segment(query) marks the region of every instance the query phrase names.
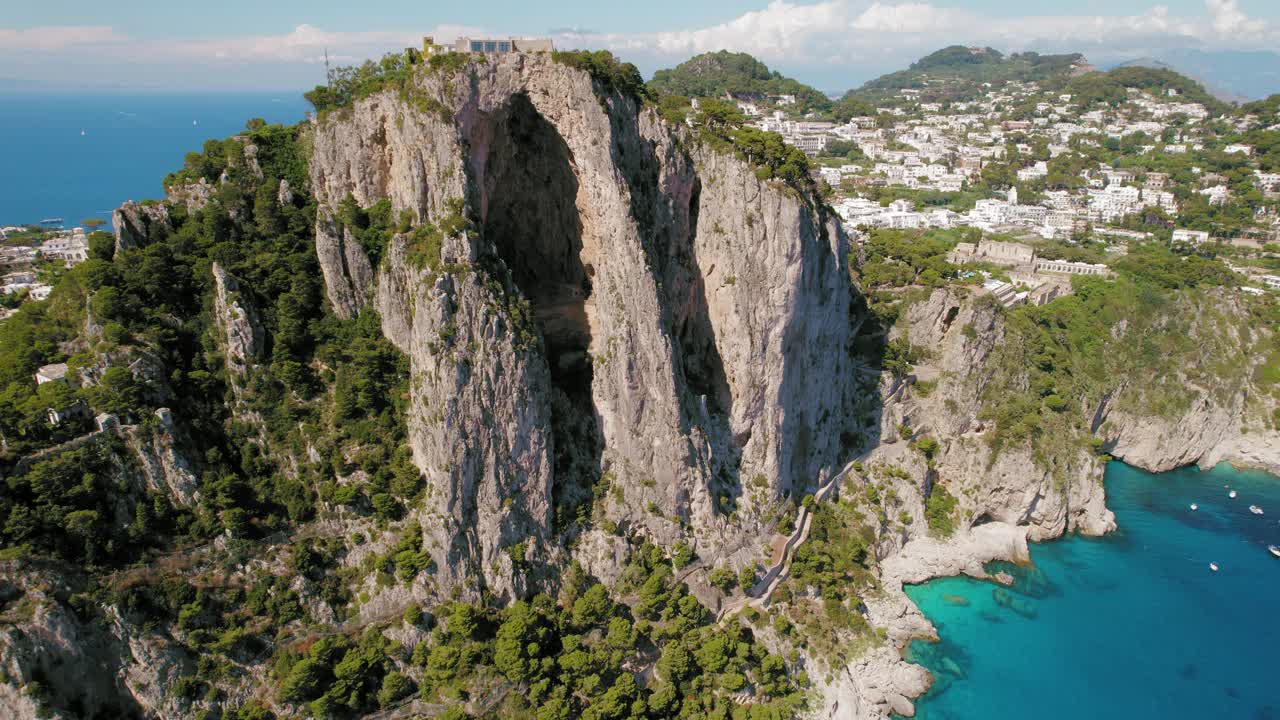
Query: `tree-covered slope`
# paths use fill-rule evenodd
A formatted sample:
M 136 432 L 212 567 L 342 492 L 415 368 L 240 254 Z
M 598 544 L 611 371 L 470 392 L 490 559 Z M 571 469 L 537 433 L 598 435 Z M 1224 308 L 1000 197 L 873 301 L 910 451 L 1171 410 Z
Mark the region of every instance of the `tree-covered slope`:
M 737 96 L 764 97 L 772 95 L 795 95 L 798 110 L 806 111 L 822 111 L 830 108 L 831 102 L 822 92 L 771 69 L 747 53 L 734 53 L 722 50 L 698 55 L 672 69 L 658 70 L 648 84 L 649 90 L 657 96 L 672 95 L 688 97 L 720 97 L 727 93 Z
M 882 76 L 847 94 L 860 100 L 890 97 L 905 89 L 919 90 L 923 99 L 940 100 L 958 100 L 969 99 L 979 94 L 984 83 L 996 85 L 1011 81 L 1038 82 L 1063 79 L 1091 68 L 1082 54 L 1042 55 L 1034 52 L 1016 53 L 1007 56 L 991 48 L 973 48 L 956 45 L 941 49 L 913 63 L 909 68 Z
M 1073 78 L 1065 86 L 1064 91 L 1073 95 L 1073 100 L 1085 108 L 1101 105 L 1115 105 L 1125 102 L 1128 89 L 1136 89 L 1160 96 L 1173 89 L 1181 101 L 1200 103 L 1214 113 L 1226 112 L 1230 107 L 1215 97 L 1200 83 L 1168 68 L 1162 68 L 1128 65 L 1105 72 L 1092 72 Z

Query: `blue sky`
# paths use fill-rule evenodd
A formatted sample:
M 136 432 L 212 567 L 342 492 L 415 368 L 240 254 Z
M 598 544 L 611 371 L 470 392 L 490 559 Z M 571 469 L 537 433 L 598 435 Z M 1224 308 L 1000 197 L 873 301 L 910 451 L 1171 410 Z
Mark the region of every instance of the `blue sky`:
M 261 89 L 298 89 L 321 79 L 324 49 L 343 62 L 352 62 L 416 42 L 417 37 L 481 33 L 555 36 L 558 47 L 606 47 L 650 72 L 704 51 L 724 48 L 750 52 L 774 66 L 827 90 L 843 89 L 904 65 L 933 49 L 954 43 L 990 45 L 1002 50 L 1081 51 L 1097 63 L 1153 55 L 1172 48 L 1267 50 L 1280 46 L 1280 0 L 1018 0 L 660 0 L 630 3 L 570 0 L 551 3 L 500 1 L 464 3 L 394 0 L 371 3 L 324 3 L 295 0 L 224 0 L 220 3 L 144 0 L 113 3 L 100 0 L 47 0 L 24 3 L 9 1 L 0 12 L 0 82 L 9 86 Z

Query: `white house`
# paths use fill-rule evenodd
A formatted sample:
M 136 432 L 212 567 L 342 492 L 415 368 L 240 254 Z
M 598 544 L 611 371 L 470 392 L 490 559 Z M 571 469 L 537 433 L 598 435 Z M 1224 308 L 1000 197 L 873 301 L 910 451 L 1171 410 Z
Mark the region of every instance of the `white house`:
M 1176 229 L 1173 233 L 1171 238 L 1172 242 L 1177 242 L 1188 243 L 1198 245 L 1209 241 L 1209 233 L 1205 231 L 1197 231 L 1185 229 Z

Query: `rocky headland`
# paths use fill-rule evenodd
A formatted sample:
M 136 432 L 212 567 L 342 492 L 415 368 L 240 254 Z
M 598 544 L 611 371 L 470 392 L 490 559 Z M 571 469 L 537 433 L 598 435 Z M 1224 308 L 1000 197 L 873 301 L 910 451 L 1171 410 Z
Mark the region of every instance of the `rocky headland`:
M 655 106 L 599 76 L 539 53 L 426 66 L 398 86 L 373 90 L 300 126 L 287 153 L 245 136 L 228 141 L 217 172 L 175 180 L 164 203 L 128 204 L 115 214 L 117 266 L 145 253 L 205 252 L 183 266 L 200 294 L 156 323 L 174 332 L 188 326 L 200 361 L 183 363 L 119 332 L 104 345 L 93 301 L 65 352 L 86 355 L 77 373 L 86 387 L 109 386 L 107 366 L 120 366 L 147 391 L 148 412 L 130 412 L 82 437 L 19 459 L 3 468 L 14 481 L 61 452 L 88 451 L 117 491 L 95 519 L 105 532 L 138 539 L 173 516 L 204 529 L 199 543 L 138 545 L 136 560 L 92 578 L 65 560 L 3 559 L 0 712 L 10 717 L 185 717 L 253 706 L 297 717 L 327 701 L 318 688 L 290 685 L 301 655 L 335 636 L 372 638 L 385 674 L 428 681 L 420 655 L 443 642 L 412 617 L 462 600 L 505 608 L 543 592 L 554 598 L 578 572 L 615 588 L 635 574 L 633 556 L 655 546 L 710 615 L 733 627 L 823 600 L 789 573 L 823 504 L 840 505 L 866 546 L 856 594 L 833 609 L 857 620 L 831 636 L 863 649 L 824 656 L 780 622 L 751 624 L 762 643 L 814 682 L 811 716 L 856 719 L 909 715 L 929 675 L 901 658 L 907 641 L 936 634 L 901 588 L 958 572 L 983 578 L 989 560 L 1026 561 L 1028 542 L 1115 529 L 1101 479 L 1108 456 L 1154 471 L 1224 461 L 1280 470 L 1280 439 L 1257 396 L 1250 345 L 1246 307 L 1224 295 L 1171 308 L 1165 324 L 1199 343 L 1174 401 L 1152 404 L 1142 368 L 1071 397 L 1035 438 L 1007 433 L 1002 398 L 1031 387 L 1007 311 L 972 287 L 915 288 L 890 327 L 881 327 L 849 265 L 858 250 L 813 186 L 773 177 L 747 154 L 664 118 Z M 255 275 L 284 242 L 246 261 L 227 246 L 298 231 L 306 238 L 290 273 Z M 236 510 L 265 491 L 227 478 L 254 468 L 279 490 L 259 518 Z M 628 673 L 658 684 L 657 646 L 626 658 Z M 221 626 L 211 597 L 243 599 L 264 587 L 247 624 L 230 603 Z M 885 343 L 920 348 L 909 368 L 886 370 Z M 518 680 L 468 698 L 468 711 L 492 710 Z M 299 326 L 325 326 L 326 352 L 306 353 Z M 289 313 L 311 295 L 324 311 L 301 319 Z M 189 677 L 217 656 L 203 695 Z M 180 610 L 149 618 L 166 592 Z M 1225 357 L 1245 363 L 1228 378 L 1215 375 Z M 196 403 L 180 397 L 194 382 L 208 383 Z M 647 590 L 631 586 L 618 600 L 634 605 Z M 1119 323 L 1112 341 L 1143 340 Z M 745 680 L 733 703 L 755 702 Z M 199 587 L 199 598 L 166 582 Z

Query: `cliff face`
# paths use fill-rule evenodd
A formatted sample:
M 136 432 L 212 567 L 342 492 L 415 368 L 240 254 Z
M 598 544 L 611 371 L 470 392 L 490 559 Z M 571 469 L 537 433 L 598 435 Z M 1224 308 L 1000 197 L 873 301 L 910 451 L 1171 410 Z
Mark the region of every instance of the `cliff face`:
M 415 462 L 432 481 L 424 527 L 433 528 L 437 568 L 459 579 L 479 569 L 499 592 L 516 589 L 506 550 L 518 541 L 532 562 L 550 558 L 556 508 L 592 502 L 592 487 L 607 485 L 612 492 L 596 494 L 597 513 L 668 544 L 687 535 L 705 558 L 754 557 L 763 514 L 781 494 L 808 488 L 839 459 L 850 334 L 845 237 L 835 222 L 789 188 L 756 179 L 753 169 L 735 158 L 699 150 L 628 97 L 602 91 L 588 75 L 539 56 L 511 56 L 421 78 L 411 97 L 389 92 L 368 97 L 316 124 L 311 179 L 320 208 L 316 239 L 330 301 L 341 314 L 359 313 L 364 298 L 374 296 L 386 336 L 411 357 L 413 386 L 410 440 Z M 388 198 L 396 212 L 409 210 L 418 229 L 394 239 L 370 282 L 368 257 L 331 219 L 348 193 L 363 207 Z M 437 257 L 420 230 L 428 223 L 440 234 Z M 743 491 L 759 475 L 760 492 Z
M 141 204 L 130 201 L 112 212 L 112 225 L 114 229 L 116 252 L 144 245 L 150 236 L 168 232 L 171 228 L 168 210 L 164 205 L 154 204 Z
M 1114 528 L 1114 519 L 1105 506 L 1101 463 L 1085 448 L 1058 464 L 1048 465 L 1038 460 L 1030 447 L 1014 445 L 994 449 L 987 440 L 988 422 L 982 418 L 983 394 L 991 375 L 992 355 L 1006 339 L 1000 310 L 992 303 L 980 302 L 963 287 L 933 291 L 925 300 L 909 305 L 895 335 L 928 350 L 928 358 L 916 365 L 909 379 L 895 380 L 887 375 L 882 381 L 883 412 L 873 431 L 880 441 L 869 457 L 913 468 L 917 477 L 930 477 L 923 456 L 898 436 L 900 427 L 910 427 L 914 437 L 932 437 L 939 442 L 932 475 L 918 492 L 922 493 L 934 482 L 943 482 L 958 499 L 967 526 L 995 521 L 1029 527 L 1031 540 L 1051 539 L 1071 530 L 1097 535 Z
M 412 87 L 370 95 L 307 126 L 298 145 L 311 148 L 308 189 L 300 170 L 276 182 L 291 154 L 241 138 L 244 154 L 226 169 L 170 190 L 169 206 L 127 204 L 115 216 L 119 251 L 191 230 L 179 206 L 228 223 L 216 240 L 243 244 L 251 222 L 275 245 L 286 213 L 300 258 L 276 275 L 255 275 L 255 263 L 210 258 L 200 301 L 202 355 L 187 370 L 226 381 L 223 403 L 184 404 L 159 353 L 140 348 L 79 370 L 85 385 L 99 383 L 110 365 L 127 366 L 155 416 L 48 450 L 113 442 L 113 498 L 102 515 L 114 529 L 155 518 L 138 507 L 172 508 L 207 523 L 200 547 L 154 546 L 144 564 L 81 580 L 69 566 L 0 562 L 0 714 L 185 717 L 266 697 L 282 717 L 303 712 L 268 669 L 323 637 L 375 630 L 409 646 L 437 635 L 404 616 L 409 606 L 440 613 L 444 599 L 490 596 L 503 603 L 558 584 L 571 556 L 614 591 L 634 536 L 691 545 L 702 562 L 681 568 L 678 578 L 710 608 L 743 607 L 748 598 L 714 589 L 709 572 L 756 565 L 765 543 L 785 550 L 767 571 L 779 579 L 814 526 L 809 509 L 785 538 L 778 518 L 843 464 L 856 459 L 817 499 L 852 505 L 881 591 L 850 599 L 846 609 L 888 633 L 849 664 L 823 668 L 817 644 L 775 632 L 790 601 L 750 598 L 773 617 L 755 627 L 821 683 L 820 716 L 865 719 L 911 712 L 929 677 L 898 652 L 909 639 L 934 632 L 901 588 L 940 574 L 977 573 L 994 558 L 1027 559 L 1027 541 L 1114 529 L 1102 485 L 1102 459 L 1085 440 L 1094 431 L 1107 452 L 1152 470 L 1233 458 L 1276 469 L 1280 455 L 1248 373 L 1185 368 L 1194 401 L 1162 415 L 1144 412 L 1143 382 L 1121 380 L 1097 407 L 1087 403 L 1051 458 L 1024 443 L 993 444 L 989 393 L 1018 329 L 1000 308 L 957 286 L 917 295 L 888 336 L 927 351 L 902 377 L 882 371 L 868 314 L 859 313 L 846 262 L 849 241 L 817 200 L 757 175 L 754 167 L 662 122 L 655 112 L 546 56 L 516 55 L 420 72 Z M 408 398 L 397 397 L 402 372 L 362 375 L 363 388 L 386 405 L 358 405 L 343 382 L 372 352 L 342 359 L 341 347 L 295 357 L 315 373 L 315 382 L 270 386 L 272 365 L 289 359 L 280 324 L 331 323 L 334 318 L 286 314 L 318 273 L 338 318 L 379 319 L 381 334 L 409 358 Z M 235 525 L 238 489 L 216 452 L 201 452 L 191 407 L 224 410 L 246 460 L 270 459 L 258 482 L 295 489 L 272 499 L 270 523 Z M 1186 325 L 1191 338 L 1216 352 L 1249 344 L 1237 322 L 1225 336 L 1208 315 Z M 385 238 L 351 225 L 350 198 L 363 209 L 384 202 L 398 222 Z M 953 535 L 933 529 L 929 498 L 944 489 L 956 498 Z M 386 439 L 407 401 L 407 445 L 428 489 Z M 349 437 L 327 426 L 357 421 L 370 406 L 397 419 Z M 237 670 L 193 691 L 208 656 L 233 659 Z M 163 582 L 179 603 L 153 608 L 148 589 Z M 291 404 L 298 413 L 271 426 L 271 407 Z M 654 665 L 647 649 L 628 658 L 627 670 Z M 1011 387 L 1027 390 L 1026 367 L 1014 367 Z M 788 587 L 782 596 L 812 600 L 811 588 Z M 402 652 L 395 666 L 420 677 Z M 1237 321 L 1243 309 L 1215 299 Z M 296 283 L 263 293 L 283 275 Z M 310 257 L 312 195 L 316 264 Z M 247 176 L 253 193 L 233 200 Z M 376 325 L 361 325 L 382 346 Z
M 1256 378 L 1269 358 L 1264 354 L 1251 351 L 1257 339 L 1270 336 L 1276 329 L 1251 322 L 1239 296 L 1219 290 L 1202 299 L 1203 305 L 1184 308 L 1185 332 L 1202 348 L 1197 364 L 1179 370 L 1177 380 L 1188 395 L 1182 406 L 1165 413 L 1143 412 L 1141 382 L 1124 382 L 1095 406 L 1090 426 L 1104 441 L 1107 451 L 1131 464 L 1156 473 L 1191 464 L 1209 467 L 1225 461 L 1280 473 L 1280 433 L 1273 429 L 1269 417 L 1268 391 L 1256 386 Z
M 866 600 L 869 621 L 887 630 L 889 645 L 871 650 L 847 668 L 839 669 L 822 685 L 824 713 L 837 718 L 879 718 L 914 712 L 911 699 L 929 688 L 927 673 L 903 660 L 899 650 L 914 637 L 936 637 L 936 631 L 902 591 L 903 584 L 963 573 L 985 578 L 984 563 L 994 559 L 1027 561 L 1027 542 L 1051 539 L 1071 531 L 1098 535 L 1115 529 L 1115 518 L 1105 505 L 1102 460 L 1086 442 L 1092 430 L 1102 442 L 1101 449 L 1129 463 L 1155 472 L 1195 463 L 1208 467 L 1225 460 L 1276 470 L 1279 441 L 1267 425 L 1253 371 L 1264 358 L 1250 355 L 1251 337 L 1271 330 L 1251 328 L 1247 310 L 1232 296 L 1208 298 L 1212 313 L 1193 302 L 1167 307 L 1165 313 L 1183 323 L 1193 345 L 1204 348 L 1200 361 L 1180 371 L 1191 401 L 1182 408 L 1162 415 L 1143 410 L 1151 405 L 1140 368 L 1127 377 L 1117 377 L 1101 404 L 1084 403 L 1076 430 L 1055 439 L 1062 451 L 1048 459 L 1023 442 L 996 447 L 989 441 L 995 429 L 983 412 L 992 399 L 985 395 L 1000 363 L 998 355 L 1011 341 L 1005 311 L 969 289 L 950 286 L 908 304 L 889 335 L 925 350 L 925 356 L 901 379 L 866 371 L 862 387 L 879 382 L 878 392 L 864 395 L 862 434 L 871 447 L 860 459 L 867 466 L 886 465 L 907 471 L 899 476 L 878 476 L 899 498 L 911 520 L 899 528 L 890 523 L 877 525 L 877 551 L 883 593 Z M 940 483 L 957 499 L 955 534 L 944 540 L 930 532 L 923 518 L 928 492 Z M 929 437 L 938 441 L 931 468 L 923 453 L 900 434 L 907 427 L 913 439 Z M 1230 373 L 1198 372 L 1198 364 L 1211 369 L 1242 349 L 1243 364 Z M 1115 325 L 1115 340 L 1140 343 L 1127 322 Z
M 1185 300 L 1164 310 L 1169 320 L 1156 322 L 1161 331 L 1185 333 L 1192 344 L 1201 348 L 1196 360 L 1180 368 L 1173 384 L 1180 388 L 1176 405 L 1151 398 L 1152 377 L 1140 367 L 1110 379 L 1100 402 L 1084 399 L 1078 432 L 1058 438 L 1058 445 L 1068 450 L 1047 459 L 1023 444 L 1009 443 L 994 449 L 990 441 L 993 425 L 983 414 L 984 406 L 1000 400 L 984 396 L 996 370 L 995 354 L 1007 343 L 1003 311 L 964 288 L 935 289 L 926 299 L 910 304 L 892 334 L 928 351 L 907 379 L 882 381 L 883 411 L 873 433 L 880 441 L 872 456 L 898 456 L 925 471 L 920 453 L 910 453 L 897 438 L 899 427 L 910 427 L 915 437 L 931 436 L 941 443 L 935 457 L 936 477 L 949 484 L 975 525 L 992 520 L 1030 527 L 1031 540 L 1046 539 L 1074 529 L 1095 535 L 1112 527 L 1101 482 L 1102 467 L 1085 442 L 1093 432 L 1106 453 L 1155 473 L 1194 463 L 1207 467 L 1226 460 L 1274 470 L 1280 466 L 1280 435 L 1268 428 L 1266 394 L 1253 385 L 1254 372 L 1265 359 L 1250 352 L 1255 337 L 1272 330 L 1251 327 L 1247 310 L 1230 294 L 1204 299 L 1211 311 L 1199 302 Z M 1124 343 L 1145 342 L 1127 322 L 1113 327 L 1114 341 Z M 1219 371 L 1226 360 L 1238 363 L 1230 373 Z

